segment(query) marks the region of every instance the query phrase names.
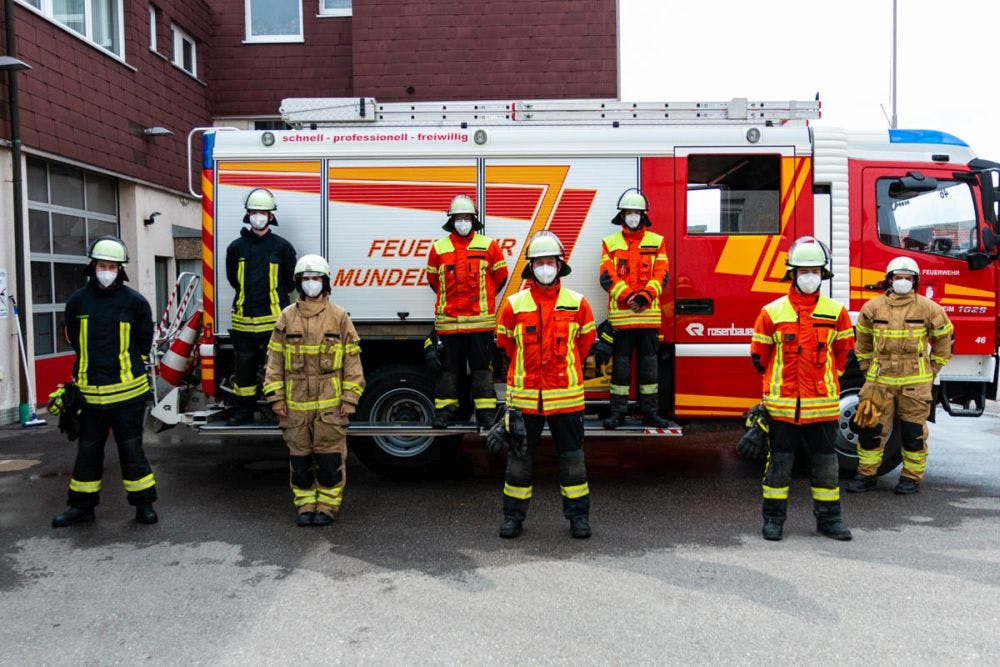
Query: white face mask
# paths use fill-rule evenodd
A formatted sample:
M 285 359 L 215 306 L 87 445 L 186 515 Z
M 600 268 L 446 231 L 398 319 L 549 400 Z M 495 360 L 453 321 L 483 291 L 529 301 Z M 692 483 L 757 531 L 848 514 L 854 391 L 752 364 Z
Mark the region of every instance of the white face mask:
M 819 288 L 822 279 L 820 275 L 814 274 L 801 274 L 796 277 L 796 285 L 800 291 L 806 294 L 812 294 Z
M 465 219 L 459 219 L 454 221 L 454 228 L 456 233 L 460 236 L 465 236 L 469 234 L 472 229 L 472 221 Z
M 323 286 L 322 280 L 301 280 L 301 288 L 304 294 L 309 297 L 317 297 L 322 292 Z
M 96 278 L 101 285 L 106 288 L 112 285 L 115 281 L 118 275 L 118 271 L 95 271 Z
M 907 279 L 899 278 L 892 281 L 892 291 L 900 295 L 905 295 L 910 293 L 913 288 L 913 281 Z
M 624 216 L 624 221 L 628 228 L 634 230 L 638 228 L 640 224 L 641 220 L 641 214 L 637 213 L 629 213 Z
M 257 230 L 261 230 L 267 227 L 269 220 L 268 214 L 264 213 L 253 213 L 249 215 L 249 221 L 252 227 Z
M 539 283 L 543 285 L 548 285 L 552 284 L 556 277 L 558 272 L 558 267 L 551 265 L 537 265 L 532 268 L 534 276 Z

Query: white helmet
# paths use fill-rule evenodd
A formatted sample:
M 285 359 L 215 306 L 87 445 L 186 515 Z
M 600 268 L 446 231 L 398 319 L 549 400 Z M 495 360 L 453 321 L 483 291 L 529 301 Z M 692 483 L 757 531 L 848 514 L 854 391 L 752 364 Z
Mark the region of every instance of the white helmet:
M 297 262 L 294 269 L 294 276 L 298 277 L 306 273 L 314 273 L 330 278 L 330 266 L 326 259 L 319 255 L 313 254 L 308 254 L 301 257 Z
M 790 280 L 794 268 L 822 268 L 821 279 L 829 279 L 834 275 L 830 269 L 831 261 L 830 253 L 826 246 L 820 240 L 813 236 L 804 236 L 797 239 L 792 245 L 788 252 L 786 260 L 787 271 L 784 280 Z
M 558 259 L 560 269 L 558 274 L 560 277 L 568 275 L 572 270 L 565 260 L 565 249 L 561 241 L 556 234 L 548 230 L 543 229 L 533 234 L 526 245 L 525 254 L 525 259 L 528 260 L 522 272 L 522 279 L 530 279 L 532 275 L 531 260 L 544 257 L 554 257 Z
M 886 278 L 890 280 L 893 273 L 898 272 L 910 273 L 919 278 L 920 272 L 919 267 L 915 260 L 909 257 L 901 256 L 893 259 L 889 262 L 886 268 Z
M 245 202 L 245 209 L 250 210 L 273 211 L 277 210 L 275 199 L 272 193 L 268 190 L 264 188 L 255 188 L 248 193 Z
M 442 228 L 447 231 L 454 231 L 454 217 L 458 215 L 467 215 L 471 217 L 474 231 L 481 231 L 484 227 L 478 217 L 475 203 L 472 198 L 464 194 L 457 194 L 452 200 L 449 209 L 447 213 L 448 217 L 446 222 Z

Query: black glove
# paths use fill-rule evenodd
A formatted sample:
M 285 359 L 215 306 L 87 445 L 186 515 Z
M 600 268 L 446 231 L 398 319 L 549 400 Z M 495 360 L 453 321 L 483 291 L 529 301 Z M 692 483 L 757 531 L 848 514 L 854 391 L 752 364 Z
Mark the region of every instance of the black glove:
M 763 404 L 758 404 L 745 413 L 745 425 L 748 430 L 740 440 L 736 448 L 738 455 L 749 460 L 761 460 L 766 458 L 769 448 L 769 433 L 771 420 L 769 414 Z
M 64 385 L 61 397 L 61 409 L 59 413 L 58 429 L 66 435 L 69 441 L 75 441 L 79 435 L 79 425 L 80 415 L 83 405 L 82 395 L 77 385 L 71 381 Z
M 610 360 L 613 354 L 614 329 L 606 319 L 597 327 L 597 337 L 594 346 L 595 367 L 599 370 Z
M 443 357 L 444 343 L 434 330 L 425 340 L 424 348 L 425 363 L 429 371 L 434 375 L 439 374 L 443 367 Z
M 527 444 L 526 427 L 523 414 L 519 409 L 507 407 L 503 420 L 508 438 L 508 445 L 512 453 L 519 456 L 524 456 L 527 452 Z

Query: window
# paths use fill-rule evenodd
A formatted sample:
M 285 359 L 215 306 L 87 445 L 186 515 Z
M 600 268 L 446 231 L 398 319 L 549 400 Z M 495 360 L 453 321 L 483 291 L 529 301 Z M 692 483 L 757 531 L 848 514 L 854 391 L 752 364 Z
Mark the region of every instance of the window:
M 978 247 L 978 228 L 972 191 L 968 185 L 957 181 L 928 178 L 914 179 L 909 175 L 901 178 L 881 178 L 876 184 L 877 217 L 879 238 L 885 245 L 920 252 L 962 258 Z
M 778 155 L 690 155 L 688 160 L 687 209 L 687 234 L 709 234 L 776 234 L 780 233 L 779 190 L 781 161 Z
M 192 76 L 197 77 L 197 64 L 196 45 L 193 39 L 186 33 L 175 25 L 171 25 L 171 29 L 173 34 L 173 52 L 172 61 L 174 65 L 184 70 Z
M 34 342 L 36 355 L 41 356 L 73 352 L 62 333 L 65 303 L 73 292 L 85 283 L 84 270 L 89 262 L 85 255 L 90 243 L 98 237 L 118 234 L 117 180 L 67 165 L 31 158 L 27 159 L 28 218 Z
M 293 128 L 279 118 L 275 120 L 260 120 L 254 121 L 254 130 L 258 131 L 271 130 L 289 130 Z
M 352 0 L 319 0 L 319 5 L 318 14 L 321 16 L 352 16 Z
M 246 42 L 282 42 L 303 41 L 302 10 L 301 0 L 245 0 Z
M 150 22 L 150 34 L 149 49 L 155 52 L 157 49 L 157 11 L 155 7 L 151 5 L 149 8 Z
M 120 58 L 124 58 L 123 43 L 123 0 L 17 0 L 23 5 L 30 7 L 50 20 L 62 26 L 99 47 Z

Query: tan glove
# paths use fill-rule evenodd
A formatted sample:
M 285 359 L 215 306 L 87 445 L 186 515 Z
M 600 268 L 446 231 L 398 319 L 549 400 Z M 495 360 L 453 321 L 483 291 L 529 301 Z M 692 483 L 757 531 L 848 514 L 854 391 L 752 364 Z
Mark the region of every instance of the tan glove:
M 867 429 L 875 427 L 879 422 L 883 413 L 876 403 L 870 399 L 866 398 L 861 400 L 857 406 L 857 410 L 853 418 L 853 422 L 861 429 Z

